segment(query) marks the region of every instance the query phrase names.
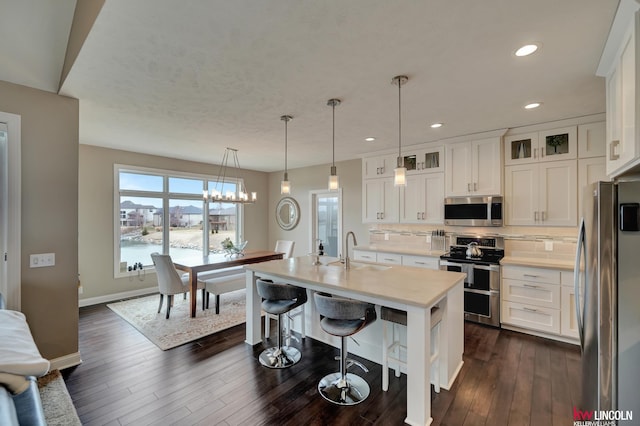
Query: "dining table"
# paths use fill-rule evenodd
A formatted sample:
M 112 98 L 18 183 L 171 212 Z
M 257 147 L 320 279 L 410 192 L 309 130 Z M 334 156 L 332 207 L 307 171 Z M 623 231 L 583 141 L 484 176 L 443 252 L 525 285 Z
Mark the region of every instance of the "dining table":
M 175 259 L 174 262 L 175 268 L 182 271 L 188 272 L 190 277 L 190 311 L 191 317 L 196 317 L 196 306 L 198 277 L 198 273 L 231 267 L 268 261 L 282 259 L 285 253 L 268 250 L 246 250 L 241 253 L 232 254 L 220 253 L 213 253 L 206 256 Z

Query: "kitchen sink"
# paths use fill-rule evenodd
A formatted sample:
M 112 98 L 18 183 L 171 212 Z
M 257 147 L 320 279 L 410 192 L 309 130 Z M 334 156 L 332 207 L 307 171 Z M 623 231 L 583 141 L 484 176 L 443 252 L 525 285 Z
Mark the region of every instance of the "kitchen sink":
M 355 270 L 365 270 L 380 271 L 387 270 L 391 268 L 391 266 L 376 264 L 369 263 L 365 263 L 350 261 L 350 269 Z M 339 261 L 335 261 L 327 264 L 326 266 L 344 268 L 344 263 Z

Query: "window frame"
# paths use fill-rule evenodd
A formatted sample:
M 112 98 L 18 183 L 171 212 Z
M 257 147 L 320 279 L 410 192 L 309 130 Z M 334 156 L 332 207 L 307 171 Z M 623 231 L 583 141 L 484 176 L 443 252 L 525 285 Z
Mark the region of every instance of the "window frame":
M 174 199 L 197 201 L 203 204 L 203 228 L 202 233 L 203 255 L 209 254 L 209 234 L 210 230 L 208 217 L 210 202 L 205 202 L 202 193 L 196 194 L 173 192 L 169 192 L 169 178 L 185 178 L 202 180 L 202 190 L 207 189 L 209 182 L 218 180 L 218 175 L 202 174 L 122 164 L 114 164 L 113 189 L 113 207 L 112 211 L 113 223 L 113 266 L 114 278 L 124 278 L 130 276 L 130 271 L 120 271 L 121 252 L 120 248 L 121 228 L 121 215 L 120 200 L 122 196 L 162 199 L 163 224 L 170 224 L 170 212 L 169 201 Z M 162 191 L 120 190 L 120 172 L 159 176 L 163 178 Z M 243 204 L 236 204 L 236 237 L 239 241 L 243 241 L 244 219 L 244 211 Z M 170 242 L 169 233 L 170 226 L 163 226 L 162 253 L 169 253 Z M 225 177 L 225 182 L 237 184 L 243 184 L 243 178 Z M 150 269 L 154 270 L 152 264 Z

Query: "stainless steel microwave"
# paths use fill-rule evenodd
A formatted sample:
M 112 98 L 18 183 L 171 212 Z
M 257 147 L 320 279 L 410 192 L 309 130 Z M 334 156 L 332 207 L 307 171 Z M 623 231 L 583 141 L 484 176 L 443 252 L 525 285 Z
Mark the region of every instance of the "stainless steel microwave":
M 446 225 L 469 226 L 503 226 L 503 197 L 499 196 L 473 196 L 471 197 L 453 197 L 445 198 L 444 209 L 444 221 Z

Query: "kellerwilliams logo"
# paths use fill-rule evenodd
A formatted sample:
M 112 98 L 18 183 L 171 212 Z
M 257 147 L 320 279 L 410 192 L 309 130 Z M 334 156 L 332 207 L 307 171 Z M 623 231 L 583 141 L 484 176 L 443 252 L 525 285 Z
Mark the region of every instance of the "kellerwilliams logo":
M 633 413 L 630 409 L 629 411 L 617 410 L 613 411 L 579 410 L 574 406 L 573 413 L 574 426 L 609 426 L 624 425 L 624 422 L 633 422 Z

